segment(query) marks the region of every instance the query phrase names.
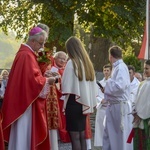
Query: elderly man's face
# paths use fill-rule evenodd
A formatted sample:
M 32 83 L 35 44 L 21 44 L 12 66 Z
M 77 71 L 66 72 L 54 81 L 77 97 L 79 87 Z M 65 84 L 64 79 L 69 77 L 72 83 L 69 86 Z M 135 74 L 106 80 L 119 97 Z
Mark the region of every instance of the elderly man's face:
M 57 54 L 59 55 L 55 58 L 55 62 L 57 66 L 61 68 L 62 67 L 64 67 L 67 61 L 67 59 L 66 55 L 62 53 L 63 54 Z
M 35 51 L 39 51 L 39 49 L 44 48 L 45 40 L 46 42 L 46 37 L 43 36 L 45 35 L 41 35 L 39 39 L 36 40 L 36 39 L 33 40 L 34 48 L 33 50 Z

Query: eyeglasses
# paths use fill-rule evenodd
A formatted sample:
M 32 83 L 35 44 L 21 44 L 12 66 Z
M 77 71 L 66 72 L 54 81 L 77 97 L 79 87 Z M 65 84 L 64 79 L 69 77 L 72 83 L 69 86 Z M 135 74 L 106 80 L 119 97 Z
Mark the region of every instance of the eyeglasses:
M 45 42 L 42 42 L 42 43 L 36 40 L 35 40 L 42 48 L 44 46 Z
M 64 62 L 68 61 L 64 58 L 58 57 L 58 59 Z

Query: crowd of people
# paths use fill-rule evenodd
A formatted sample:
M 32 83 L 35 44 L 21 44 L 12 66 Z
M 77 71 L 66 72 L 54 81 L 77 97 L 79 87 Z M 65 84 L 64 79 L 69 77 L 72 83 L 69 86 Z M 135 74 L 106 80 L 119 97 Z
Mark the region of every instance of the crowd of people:
M 38 60 L 38 54 L 39 50 L 44 49 L 44 45 L 48 39 L 49 31 L 49 27 L 44 24 L 38 24 L 29 31 L 27 42 L 21 45 L 14 59 L 10 72 L 6 70 L 1 70 L 0 81 L 0 102 L 1 106 L 0 125 L 0 149 L 4 150 L 7 142 L 8 144 L 8 150 L 59 150 L 58 140 L 65 143 L 71 142 L 72 150 L 91 150 L 91 138 L 92 138 L 90 122 L 90 115 L 96 111 L 94 142 L 94 147 L 100 147 L 104 150 L 150 150 L 150 137 L 149 133 L 150 125 L 150 104 L 148 100 L 150 69 L 150 60 L 147 60 L 144 65 L 144 73 L 145 79 L 142 81 L 140 74 L 136 72 L 134 66 L 128 66 L 123 62 L 122 55 L 122 49 L 118 46 L 112 46 L 109 50 L 109 58 L 110 64 L 104 65 L 103 70 L 104 78 L 100 81 L 96 81 L 96 78 L 94 68 L 89 56 L 80 39 L 74 36 L 69 37 L 65 44 L 66 52 L 62 51 L 58 51 L 53 55 L 49 56 L 50 63 L 45 63 L 44 66 Z

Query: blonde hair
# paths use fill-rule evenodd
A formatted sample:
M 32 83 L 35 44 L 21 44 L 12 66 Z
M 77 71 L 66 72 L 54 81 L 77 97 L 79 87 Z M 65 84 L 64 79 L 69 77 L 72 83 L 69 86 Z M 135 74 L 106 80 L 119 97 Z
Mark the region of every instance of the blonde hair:
M 0 75 L 0 79 L 3 79 L 3 77 L 4 76 Z
M 9 76 L 9 74 L 8 70 L 5 70 L 5 69 L 1 71 L 1 73 L 2 77 L 4 73 L 7 73 Z
M 89 57 L 87 52 L 82 44 L 82 42 L 76 37 L 73 36 L 69 38 L 66 42 L 65 46 L 69 56 L 73 63 L 74 71 L 76 76 L 78 77 L 79 81 L 82 81 L 83 80 L 83 76 L 82 65 L 83 64 L 84 69 L 85 73 L 86 81 L 93 81 L 95 77 L 95 73 L 93 65 Z M 77 73 L 78 71 L 78 75 Z

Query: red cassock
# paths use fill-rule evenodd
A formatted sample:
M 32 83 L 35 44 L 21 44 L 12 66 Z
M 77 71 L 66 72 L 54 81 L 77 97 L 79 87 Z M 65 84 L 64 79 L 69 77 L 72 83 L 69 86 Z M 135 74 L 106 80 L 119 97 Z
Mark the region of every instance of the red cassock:
M 60 89 L 55 88 L 57 89 L 57 92 L 58 100 L 60 111 L 60 113 L 62 124 L 61 128 L 57 131 L 59 131 L 60 140 L 65 143 L 66 143 L 70 142 L 70 138 L 69 134 L 66 129 L 66 118 L 63 111 L 63 104 L 64 104 L 63 100 L 59 99 L 62 97 L 61 88 L 61 80 L 59 80 L 60 85 Z M 64 67 L 60 69 L 60 68 L 57 67 L 55 63 L 52 65 L 57 68 L 58 68 L 58 73 L 62 76 L 64 71 Z
M 9 75 L 9 79 L 6 90 L 5 94 L 2 108 L 3 118 L 2 127 L 5 141 L 9 141 L 10 132 L 11 124 L 19 118 L 26 110 L 31 104 L 32 106 L 32 117 L 31 150 L 49 150 L 50 148 L 49 141 L 49 137 L 47 125 L 46 107 L 46 103 L 45 99 L 39 98 L 38 96 L 42 90 L 44 85 L 45 85 L 46 79 L 47 78 L 43 77 L 39 68 L 36 55 L 26 46 L 22 44 L 16 56 L 12 66 L 11 71 Z

